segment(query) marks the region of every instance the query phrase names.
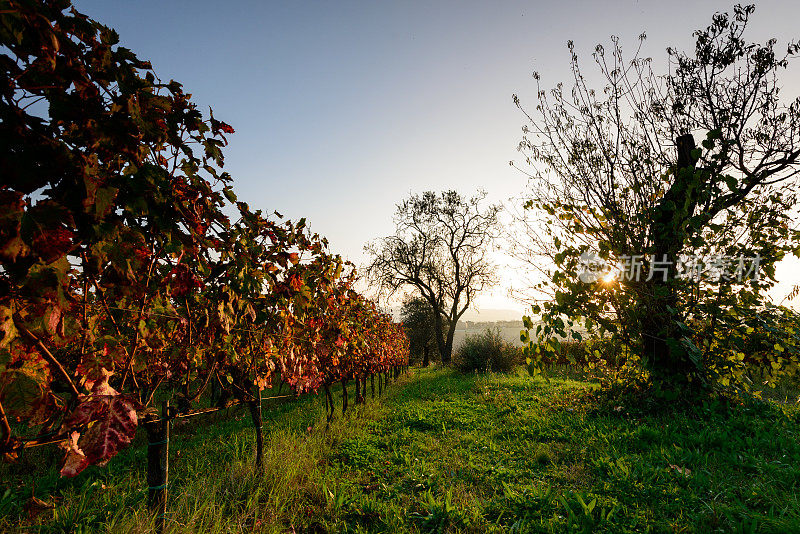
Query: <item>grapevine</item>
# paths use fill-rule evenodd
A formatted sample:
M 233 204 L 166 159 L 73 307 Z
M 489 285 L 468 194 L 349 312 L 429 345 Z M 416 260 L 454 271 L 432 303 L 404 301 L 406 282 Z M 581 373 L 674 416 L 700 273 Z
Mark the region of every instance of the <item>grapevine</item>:
M 27 445 L 56 442 L 65 452 L 61 475 L 73 477 L 90 465 L 105 463 L 131 442 L 142 419 L 152 415 L 155 400 L 167 393 L 177 399 L 178 413 L 189 413 L 210 385 L 219 390 L 218 403 L 257 403 L 261 392 L 280 379 L 299 393 L 326 389 L 335 382 L 357 381 L 408 364 L 408 346 L 402 328 L 352 288 L 357 276 L 351 265 L 329 251 L 326 239 L 310 232 L 304 220 L 295 222 L 254 210 L 235 196 L 222 151 L 233 128 L 212 115 L 205 118 L 179 83 L 160 81 L 148 63 L 120 45 L 117 33 L 74 10 L 66 0 L 44 2 L 9 1 L 0 14 L 3 80 L 0 101 L 0 167 L 5 175 L 0 191 L 0 398 L 0 451 L 12 462 Z

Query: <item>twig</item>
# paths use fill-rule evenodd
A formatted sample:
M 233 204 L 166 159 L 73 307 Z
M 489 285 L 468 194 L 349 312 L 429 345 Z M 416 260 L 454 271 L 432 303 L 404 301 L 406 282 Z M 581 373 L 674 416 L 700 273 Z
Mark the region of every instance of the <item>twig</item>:
M 145 406 L 149 406 L 153 399 L 154 395 L 161 383 L 164 379 L 166 375 L 162 375 L 157 382 L 149 396 L 147 402 L 143 405 Z
M 124 373 L 120 388 L 124 389 L 127 377 L 131 374 L 134 384 L 138 389 L 138 384 L 136 380 L 135 374 L 131 373 L 133 363 L 133 359 L 136 353 L 139 343 L 140 335 L 140 331 L 137 327 L 133 347 L 128 355 Z M 154 250 L 147 273 L 147 277 L 145 287 L 149 287 L 152 271 L 156 261 L 157 256 Z M 141 320 L 148 297 L 147 291 L 145 291 L 142 297 L 142 301 L 139 310 L 138 319 Z M 161 251 L 159 249 L 158 254 L 160 255 Z
M 113 315 L 112 315 L 106 300 L 105 296 L 96 279 L 92 276 L 91 280 L 105 308 L 107 314 L 117 333 L 120 338 L 123 338 L 121 331 Z M 128 363 L 129 365 L 132 360 L 132 356 L 127 347 L 121 343 L 120 343 L 127 357 Z M 126 363 L 126 373 L 123 379 L 122 387 L 120 389 L 124 388 L 125 377 L 127 376 L 127 369 L 128 365 Z M 137 389 L 139 388 L 135 376 L 133 376 L 134 383 Z M 84 254 L 84 261 L 88 263 Z
M 208 373 L 203 383 L 200 387 L 198 391 L 193 395 L 188 395 L 188 387 L 187 390 L 187 399 L 191 402 L 196 402 L 205 390 L 209 382 L 211 377 L 214 373 L 216 371 L 217 363 L 214 363 L 211 369 Z
M 2 438 L 2 445 L 3 447 L 7 446 L 11 438 L 11 431 L 10 426 L 1 402 L 0 403 L 0 428 L 2 431 L 3 440 Z
M 44 354 L 45 359 L 53 366 L 58 369 L 63 376 L 76 398 L 80 395 L 80 394 L 74 383 L 68 373 L 39 338 L 25 327 L 21 322 L 20 318 L 15 314 L 13 318 L 16 327 L 32 340 Z

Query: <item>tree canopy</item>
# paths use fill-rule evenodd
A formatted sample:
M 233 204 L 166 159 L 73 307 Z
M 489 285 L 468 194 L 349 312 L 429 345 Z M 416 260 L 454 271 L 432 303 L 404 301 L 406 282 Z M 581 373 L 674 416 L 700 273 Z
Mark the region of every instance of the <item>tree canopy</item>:
M 546 274 L 541 287 L 552 299 L 532 310 L 544 318 L 541 343 L 531 340 L 529 358 L 553 349 L 579 320 L 595 332 L 616 337 L 643 363 L 651 378 L 674 385 L 736 382 L 743 377 L 743 349 L 750 331 L 766 331 L 763 322 L 770 316 L 786 317 L 786 311 L 771 308 L 763 292 L 775 283 L 775 264 L 787 254 L 799 251 L 795 221 L 800 164 L 800 99 L 787 100 L 781 92 L 780 76 L 800 50 L 795 42 L 780 51 L 774 38 L 762 44 L 746 41 L 745 31 L 754 6 L 736 6 L 732 13 L 717 13 L 708 27 L 695 32 L 695 49 L 690 53 L 668 48 L 669 73 L 656 74 L 651 59 L 641 56 L 644 33 L 634 57 L 627 59 L 617 38 L 613 38 L 610 51 L 598 44 L 593 57 L 605 85 L 596 89 L 588 85 L 572 42 L 569 46 L 573 76 L 571 89 L 559 84 L 551 92 L 538 88 L 536 106 L 530 113 L 515 94 L 514 100 L 528 118 L 519 148 L 529 165 L 530 189 L 524 206 L 535 215 L 528 221 L 528 246 L 516 251 Z M 796 330 L 789 329 L 776 346 L 753 357 L 782 366 L 784 357 L 797 346 Z M 601 275 L 588 280 L 581 274 L 591 262 L 606 264 Z

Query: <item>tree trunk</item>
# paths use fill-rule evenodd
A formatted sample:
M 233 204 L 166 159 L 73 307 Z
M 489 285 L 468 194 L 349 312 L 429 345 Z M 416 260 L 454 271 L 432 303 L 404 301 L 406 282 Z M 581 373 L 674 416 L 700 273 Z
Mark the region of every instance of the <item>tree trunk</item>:
M 426 344 L 423 349 L 423 364 L 422 362 L 423 367 L 427 368 L 429 365 L 429 359 L 430 347 Z
M 653 263 L 649 264 L 653 279 L 643 282 L 641 320 L 643 359 L 656 380 L 669 383 L 683 382 L 698 373 L 700 363 L 697 359 L 697 354 L 691 351 L 690 339 L 676 314 L 678 308 L 676 287 L 677 263 L 687 237 L 687 224 L 697 208 L 700 186 L 700 176 L 694 170 L 696 160 L 691 153 L 696 146 L 691 133 L 675 139 L 678 152 L 678 168 L 675 173 L 675 180 L 655 211 L 651 228 L 652 257 L 654 261 L 661 262 L 666 274 L 653 270 Z
M 445 362 L 443 358 L 443 363 L 447 363 L 449 364 L 451 361 L 452 352 L 453 348 L 453 342 L 455 330 L 456 330 L 457 320 L 452 321 L 448 330 L 445 345 L 445 349 L 447 354 L 447 358 L 446 362 Z
M 438 350 L 440 355 L 440 359 L 443 364 L 448 364 L 450 361 L 450 352 L 447 348 L 445 334 L 442 328 L 444 328 L 441 316 L 438 312 L 433 312 L 434 320 L 434 332 Z

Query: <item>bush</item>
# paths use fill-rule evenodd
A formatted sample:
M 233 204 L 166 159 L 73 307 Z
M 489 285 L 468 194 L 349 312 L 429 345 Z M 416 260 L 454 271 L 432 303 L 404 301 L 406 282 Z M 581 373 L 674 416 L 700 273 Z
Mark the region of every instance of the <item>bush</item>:
M 627 360 L 625 350 L 621 342 L 610 337 L 588 337 L 581 341 L 564 340 L 560 342 L 555 350 L 554 355 L 542 357 L 542 365 L 566 365 L 580 369 L 601 366 L 616 370 L 622 367 Z
M 458 349 L 454 357 L 454 364 L 461 372 L 509 372 L 517 365 L 522 363 L 522 351 L 501 337 L 500 328 L 487 328 L 482 334 L 467 336 L 462 344 Z

